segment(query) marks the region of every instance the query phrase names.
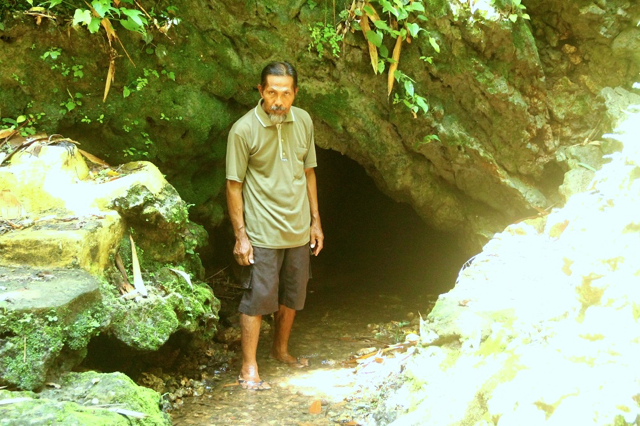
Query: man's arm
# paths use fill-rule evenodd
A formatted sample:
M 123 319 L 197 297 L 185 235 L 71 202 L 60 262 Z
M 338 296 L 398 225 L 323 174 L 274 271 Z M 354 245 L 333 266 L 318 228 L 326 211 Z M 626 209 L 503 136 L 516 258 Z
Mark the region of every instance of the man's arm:
M 228 209 L 232 225 L 236 240 L 233 252 L 236 261 L 241 265 L 248 265 L 254 263 L 253 254 L 253 248 L 246 233 L 243 212 L 243 202 L 242 193 L 243 183 L 231 180 L 227 180 L 226 190 Z
M 316 178 L 315 172 L 313 168 L 307 168 L 305 170 L 307 186 L 307 192 L 309 201 L 311 218 L 310 233 L 310 246 L 313 250 L 313 254 L 316 256 L 319 254 L 323 247 L 324 236 L 322 230 L 318 206 Z

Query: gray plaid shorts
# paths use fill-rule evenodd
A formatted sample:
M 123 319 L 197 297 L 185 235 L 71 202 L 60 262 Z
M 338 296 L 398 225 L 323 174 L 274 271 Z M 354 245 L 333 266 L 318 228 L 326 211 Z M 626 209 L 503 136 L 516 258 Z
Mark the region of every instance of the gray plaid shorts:
M 310 253 L 309 244 L 299 247 L 283 249 L 273 249 L 253 247 L 254 259 L 254 264 L 242 267 L 241 276 L 241 283 L 245 289 L 239 308 L 239 312 L 253 316 L 270 314 L 279 310 L 279 305 L 283 305 L 289 308 L 297 310 L 303 309 L 306 297 L 307 281 L 311 278 L 310 267 Z

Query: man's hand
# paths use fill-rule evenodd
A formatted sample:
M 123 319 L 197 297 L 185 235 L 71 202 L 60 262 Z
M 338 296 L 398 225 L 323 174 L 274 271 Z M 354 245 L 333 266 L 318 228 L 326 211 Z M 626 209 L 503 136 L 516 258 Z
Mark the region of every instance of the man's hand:
M 246 234 L 244 237 L 238 238 L 237 237 L 233 252 L 234 258 L 236 259 L 237 263 L 243 266 L 247 266 L 254 263 L 253 248 Z
M 323 247 L 324 236 L 321 227 L 319 223 L 311 224 L 310 233 L 310 246 L 312 250 L 314 256 L 318 256 Z

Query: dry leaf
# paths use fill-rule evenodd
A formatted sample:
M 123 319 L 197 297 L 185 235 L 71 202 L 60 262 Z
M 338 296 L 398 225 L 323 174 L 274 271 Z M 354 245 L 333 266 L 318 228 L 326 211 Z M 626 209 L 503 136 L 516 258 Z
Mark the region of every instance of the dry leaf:
M 46 383 L 46 386 L 52 387 L 56 389 L 61 389 L 61 385 L 57 384 L 58 383 L 48 382 L 50 383 Z
M 4 130 L 0 130 L 0 138 L 5 138 L 9 136 L 13 133 L 14 133 L 14 130 L 10 129 L 2 129 Z
M 322 410 L 321 400 L 316 400 L 312 402 L 309 408 L 309 413 L 312 414 L 319 414 L 323 411 Z
M 371 31 L 369 24 L 369 19 L 365 13 L 360 21 L 360 25 L 364 36 L 367 41 L 371 60 L 371 64 L 374 70 L 374 74 L 378 74 L 378 54 L 377 47 L 367 39 L 367 32 Z
M 16 398 L 0 400 L 0 405 L 5 405 L 22 402 L 27 401 L 31 401 L 34 399 L 25 397 L 23 398 Z
M 193 290 L 193 286 L 191 282 L 190 275 L 185 272 L 177 269 L 169 268 L 170 270 L 184 278 L 189 285 L 191 289 L 192 290 Z
M 139 419 L 143 419 L 147 417 L 148 417 L 148 415 L 144 413 L 139 412 L 120 408 L 114 407 L 113 408 L 109 408 L 108 410 L 122 415 L 126 417 L 129 417 Z
M 109 92 L 111 84 L 114 81 L 115 77 L 115 59 L 112 57 L 110 61 L 107 78 L 106 77 L 105 88 L 103 98 L 103 103 L 105 102 Z
M 110 166 L 106 162 L 95 156 L 83 150 L 78 148 L 78 151 L 86 158 L 93 163 L 105 166 Z
M 399 62 L 401 48 L 402 42 L 402 37 L 399 35 L 397 38 L 395 46 L 392 54 L 392 58 L 395 62 L 392 63 L 389 68 L 388 81 L 388 97 L 392 91 L 395 78 L 395 71 L 397 70 Z
M 131 244 L 132 264 L 134 286 L 138 293 L 144 297 L 147 297 L 147 291 L 142 278 L 140 266 L 137 255 L 135 244 L 133 239 L 131 235 L 129 235 Z

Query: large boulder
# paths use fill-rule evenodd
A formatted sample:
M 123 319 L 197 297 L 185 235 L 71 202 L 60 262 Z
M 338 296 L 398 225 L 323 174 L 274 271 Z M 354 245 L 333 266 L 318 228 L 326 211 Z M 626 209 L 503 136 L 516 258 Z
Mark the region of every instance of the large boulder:
M 94 372 L 70 373 L 63 376 L 59 382 L 51 384 L 50 388 L 38 394 L 31 392 L 11 392 L 0 389 L 0 424 L 23 425 L 61 424 L 72 426 L 82 426 L 91 424 L 110 425 L 128 425 L 151 426 L 172 425 L 169 416 L 160 410 L 160 395 L 153 390 L 137 386 L 131 379 L 120 373 L 101 374 Z
M 86 153 L 82 154 L 71 141 L 45 137 L 12 156 L 0 169 L 0 307 L 5 313 L 0 319 L 0 384 L 22 389 L 37 390 L 47 381 L 77 366 L 86 357 L 89 339 L 99 333 L 113 337 L 138 352 L 157 350 L 177 331 L 183 331 L 204 339 L 214 334 L 219 304 L 208 285 L 202 282 L 203 269 L 195 249 L 206 241 L 206 232 L 188 220 L 188 207 L 153 164 L 144 162 L 129 163 L 112 169 Z M 92 158 L 89 168 L 82 155 Z M 134 276 L 134 269 L 140 269 L 140 276 Z M 129 282 L 137 286 L 132 292 Z
M 422 349 L 407 369 L 401 389 L 383 405 L 380 412 L 409 411 L 392 423 L 400 425 L 436 424 L 441 425 L 503 425 L 544 424 L 617 425 L 636 424 L 640 415 L 639 392 L 640 372 L 636 367 L 640 346 L 640 247 L 638 210 L 640 206 L 640 142 L 637 126 L 640 114 L 636 112 L 620 127 L 616 138 L 625 143 L 622 152 L 606 157 L 608 161 L 589 183 L 587 191 L 572 195 L 565 206 L 548 215 L 511 225 L 495 236 L 461 272 L 453 290 L 441 296 L 421 327 Z

